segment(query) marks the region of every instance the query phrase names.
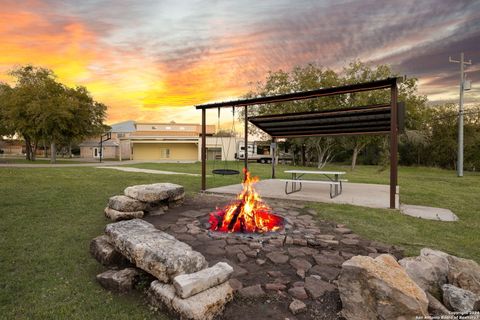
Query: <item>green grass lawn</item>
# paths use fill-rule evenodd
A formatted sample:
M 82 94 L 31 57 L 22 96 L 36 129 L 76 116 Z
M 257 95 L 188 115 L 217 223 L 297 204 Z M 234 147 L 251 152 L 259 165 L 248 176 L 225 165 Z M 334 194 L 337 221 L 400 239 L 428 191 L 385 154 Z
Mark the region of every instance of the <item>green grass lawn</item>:
M 102 213 L 108 198 L 115 194 L 120 194 L 127 185 L 168 181 L 184 185 L 190 195 L 198 191 L 200 186 L 200 177 L 156 175 L 124 172 L 86 167 L 70 168 L 0 168 L 0 206 L 1 210 L 0 237 L 0 318 L 9 319 L 151 319 L 159 317 L 150 311 L 139 295 L 118 296 L 107 292 L 98 285 L 94 279 L 104 268 L 89 255 L 88 248 L 91 239 L 101 234 L 106 223 Z M 404 216 L 394 211 L 356 207 L 347 205 L 310 204 L 319 211 L 319 218 L 344 223 L 364 237 L 404 246 L 409 254 L 416 254 L 421 247 L 428 246 L 480 261 L 480 203 L 477 199 L 480 192 L 480 174 L 469 173 L 463 178 L 457 178 L 453 171 L 425 168 L 402 168 L 399 173 L 401 200 L 405 203 L 445 207 L 455 212 L 460 217 L 460 222 L 450 223 L 422 220 Z M 363 166 L 347 174 L 350 182 L 388 183 L 388 171 L 378 172 L 378 168 Z M 200 164 L 138 164 L 134 167 L 194 173 L 200 173 Z M 238 183 L 241 176 L 224 177 L 210 176 L 207 181 L 209 187 Z M 270 165 L 251 164 L 250 168 L 253 174 L 268 179 L 270 172 Z M 281 178 L 288 166 L 279 166 L 277 172 Z M 339 166 L 332 166 L 327 169 L 349 169 Z M 229 163 L 230 167 L 237 168 L 236 164 Z

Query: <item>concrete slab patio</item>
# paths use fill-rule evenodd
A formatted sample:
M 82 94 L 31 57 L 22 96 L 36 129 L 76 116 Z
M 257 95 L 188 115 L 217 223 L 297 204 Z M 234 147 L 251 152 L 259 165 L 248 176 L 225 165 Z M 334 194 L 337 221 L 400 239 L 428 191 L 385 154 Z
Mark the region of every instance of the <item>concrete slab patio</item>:
M 347 204 L 375 208 L 389 208 L 389 185 L 354 183 L 344 183 L 342 194 L 332 199 L 329 197 L 329 185 L 317 184 L 304 184 L 301 191 L 289 195 L 285 194 L 285 182 L 273 179 L 267 179 L 256 183 L 255 188 L 263 198 L 271 198 L 289 200 L 287 199 L 296 200 L 318 202 L 343 204 Z M 242 187 L 240 184 L 226 186 L 209 189 L 205 192 L 223 194 L 236 194 L 240 192 Z M 399 191 L 397 186 L 396 204 L 396 208 L 399 208 Z
M 389 209 L 389 185 L 354 183 L 343 183 L 343 190 L 342 194 L 332 199 L 329 197 L 329 185 L 319 184 L 304 184 L 301 191 L 291 194 L 285 194 L 285 182 L 273 179 L 267 179 L 256 183 L 255 187 L 263 199 L 267 198 L 289 200 L 294 200 L 353 205 L 374 208 Z M 397 186 L 396 203 L 396 207 L 403 214 L 424 219 L 440 221 L 458 221 L 458 217 L 449 209 L 403 204 L 400 207 L 399 198 L 399 189 Z M 237 184 L 208 189 L 205 192 L 217 194 L 238 194 L 242 188 L 241 184 Z

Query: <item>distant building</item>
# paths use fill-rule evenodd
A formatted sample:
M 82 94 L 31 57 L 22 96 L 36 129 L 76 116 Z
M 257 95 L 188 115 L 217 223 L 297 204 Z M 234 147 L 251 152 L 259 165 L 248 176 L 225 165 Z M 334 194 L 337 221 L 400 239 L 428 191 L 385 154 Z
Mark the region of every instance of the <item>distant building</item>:
M 111 139 L 103 143 L 102 150 L 100 148 L 99 137 L 85 141 L 80 144 L 80 157 L 85 158 L 99 158 L 101 151 L 104 159 L 170 161 L 201 161 L 201 124 L 178 124 L 174 122 L 168 123 L 149 123 L 130 121 L 125 121 L 111 126 Z M 206 131 L 207 153 L 207 159 L 234 160 L 235 156 L 237 141 L 236 137 L 214 137 L 215 125 L 207 125 Z
M 24 141 L 15 139 L 7 139 L 5 140 L 0 140 L 0 154 L 11 155 L 23 155 L 25 152 L 25 146 Z

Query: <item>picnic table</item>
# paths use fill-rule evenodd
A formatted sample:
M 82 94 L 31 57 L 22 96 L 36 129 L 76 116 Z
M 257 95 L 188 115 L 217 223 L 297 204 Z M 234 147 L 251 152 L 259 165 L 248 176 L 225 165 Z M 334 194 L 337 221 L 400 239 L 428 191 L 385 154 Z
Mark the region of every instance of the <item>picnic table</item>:
M 288 170 L 284 173 L 292 173 L 292 179 L 280 179 L 285 182 L 285 193 L 288 194 L 301 191 L 302 187 L 302 184 L 326 184 L 330 185 L 330 198 L 334 198 L 342 193 L 342 182 L 349 181 L 344 179 L 340 179 L 339 177 L 347 173 L 343 171 L 321 171 L 299 170 Z M 326 180 L 305 180 L 301 178 L 307 175 L 311 175 L 319 175 L 323 176 L 327 178 Z M 288 184 L 291 183 L 291 191 L 288 190 Z

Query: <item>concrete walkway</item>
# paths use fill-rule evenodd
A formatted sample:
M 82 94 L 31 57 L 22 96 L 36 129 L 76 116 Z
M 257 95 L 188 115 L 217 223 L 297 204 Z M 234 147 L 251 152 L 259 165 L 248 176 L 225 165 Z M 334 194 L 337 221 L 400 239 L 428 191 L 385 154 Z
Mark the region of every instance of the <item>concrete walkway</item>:
M 124 161 L 105 161 L 101 163 L 97 161 L 95 162 L 74 163 L 70 164 L 63 163 L 61 164 L 39 163 L 0 163 L 0 167 L 27 168 L 46 168 L 69 167 L 87 167 L 110 166 L 115 166 L 136 164 L 145 163 L 193 163 L 196 161 L 178 161 L 174 162 L 158 161 L 133 160 L 132 160 L 128 160 Z M 79 161 L 78 159 L 74 159 L 70 161 Z M 58 159 L 61 160 L 66 160 L 64 159 Z
M 445 221 L 449 222 L 458 221 L 458 218 L 451 210 L 442 208 L 430 207 L 414 205 L 410 205 L 402 204 L 400 210 L 403 214 L 424 219 L 441 221 Z
M 165 171 L 159 170 L 145 169 L 130 167 L 107 166 L 99 166 L 95 168 L 104 169 L 110 169 L 122 171 L 127 172 L 146 173 L 151 174 L 174 175 L 180 175 L 193 176 L 197 177 L 201 175 L 199 174 L 194 174 L 190 173 L 178 172 Z

